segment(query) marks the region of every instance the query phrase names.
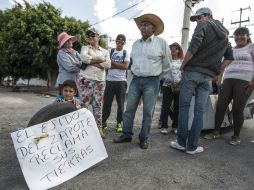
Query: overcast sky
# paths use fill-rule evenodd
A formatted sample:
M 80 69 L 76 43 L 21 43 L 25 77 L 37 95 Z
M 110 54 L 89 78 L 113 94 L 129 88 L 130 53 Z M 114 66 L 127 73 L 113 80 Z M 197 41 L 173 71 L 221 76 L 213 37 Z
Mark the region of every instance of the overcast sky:
M 165 30 L 160 36 L 166 39 L 168 43 L 181 42 L 181 32 L 184 10 L 184 0 L 146 0 L 121 14 L 109 19 L 94 26 L 96 28 L 103 33 L 107 33 L 114 39 L 118 33 L 123 33 L 127 36 L 129 47 L 132 43 L 134 39 L 140 38 L 140 34 L 132 18 L 145 13 L 152 13 L 158 15 L 163 21 L 165 26 Z M 95 23 L 111 16 L 120 11 L 121 11 L 130 6 L 141 1 L 142 0 L 47 0 L 57 8 L 62 9 L 62 16 L 71 16 L 84 21 L 88 20 L 90 24 Z M 221 21 L 224 19 L 224 24 L 229 30 L 231 35 L 237 25 L 231 25 L 231 22 L 239 21 L 240 17 L 240 11 L 236 11 L 242 8 L 246 8 L 251 7 L 251 10 L 244 10 L 242 13 L 242 20 L 250 19 L 250 22 L 241 23 L 244 25 L 250 25 L 249 28 L 252 34 L 254 34 L 254 0 L 204 0 L 192 7 L 193 13 L 200 7 L 208 7 L 212 10 L 214 18 Z M 0 9 L 4 10 L 13 6 L 13 0 L 0 0 Z M 32 4 L 40 2 L 42 0 L 26 0 Z M 191 23 L 190 38 L 195 26 L 195 23 Z M 252 41 L 254 41 L 254 37 L 252 35 Z M 233 40 L 232 42 L 234 46 Z M 21 1 L 23 0 L 16 0 Z

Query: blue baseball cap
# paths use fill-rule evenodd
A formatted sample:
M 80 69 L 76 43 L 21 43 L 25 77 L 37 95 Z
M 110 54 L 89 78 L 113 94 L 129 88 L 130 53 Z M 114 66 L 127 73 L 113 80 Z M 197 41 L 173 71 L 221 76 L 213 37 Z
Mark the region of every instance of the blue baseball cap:
M 201 15 L 206 14 L 212 15 L 212 11 L 208 8 L 207 7 L 203 7 L 199 9 L 198 9 L 195 14 L 194 16 L 193 14 L 190 18 L 190 21 L 194 22 L 195 20 L 196 22 L 196 17 Z

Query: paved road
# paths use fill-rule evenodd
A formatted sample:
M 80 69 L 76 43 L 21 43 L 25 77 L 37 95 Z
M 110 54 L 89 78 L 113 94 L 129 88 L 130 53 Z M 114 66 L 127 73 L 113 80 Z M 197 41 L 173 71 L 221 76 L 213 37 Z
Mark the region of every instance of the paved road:
M 205 148 L 205 152 L 199 155 L 190 155 L 168 148 L 169 141 L 176 138 L 173 134 L 165 136 L 161 135 L 156 127 L 159 115 L 159 109 L 161 102 L 158 101 L 155 112 L 151 134 L 149 150 L 141 150 L 138 146 L 138 140 L 137 136 L 141 125 L 141 113 L 142 106 L 139 107 L 135 121 L 135 134 L 133 142 L 126 144 L 113 144 L 112 139 L 117 135 L 114 130 L 116 106 L 114 103 L 113 112 L 109 120 L 109 129 L 107 133 L 107 138 L 104 142 L 110 158 L 105 160 L 70 180 L 52 189 L 61 190 L 86 189 L 86 190 L 99 189 L 117 190 L 142 189 L 171 189 L 175 190 L 186 189 L 228 189 L 232 190 L 253 189 L 254 185 L 254 143 L 250 141 L 254 135 L 254 120 L 247 120 L 244 124 L 242 132 L 242 144 L 236 147 L 229 145 L 228 140 L 232 133 L 231 129 L 225 129 L 221 140 L 208 141 L 201 138 L 201 143 Z M 10 92 L 0 88 L 0 189 L 19 189 L 21 190 L 28 189 L 19 165 L 9 133 L 26 126 L 29 120 L 34 113 L 44 106 L 52 102 L 53 98 L 47 98 L 39 94 Z

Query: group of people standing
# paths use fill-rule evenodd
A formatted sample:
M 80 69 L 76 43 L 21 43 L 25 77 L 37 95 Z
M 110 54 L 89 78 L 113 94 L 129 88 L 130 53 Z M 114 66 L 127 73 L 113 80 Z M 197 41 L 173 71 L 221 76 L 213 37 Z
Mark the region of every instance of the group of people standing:
M 141 98 L 143 103 L 143 114 L 142 125 L 139 135 L 139 146 L 143 149 L 148 149 L 148 142 L 154 110 L 160 87 L 160 83 L 162 79 L 162 105 L 159 126 L 162 134 L 168 134 L 168 115 L 172 115 L 172 131 L 177 134 L 177 139 L 169 144 L 173 148 L 191 154 L 201 153 L 205 150 L 198 143 L 200 134 L 203 127 L 203 113 L 212 85 L 212 81 L 220 81 L 224 72 L 224 79 L 222 83 L 217 105 L 215 119 L 215 131 L 207 135 L 206 139 L 214 139 L 220 136 L 219 129 L 228 104 L 233 100 L 233 118 L 234 134 L 229 143 L 235 145 L 240 143 L 240 129 L 243 123 L 243 110 L 247 100 L 254 87 L 254 47 L 250 39 L 248 29 L 243 27 L 237 29 L 234 34 L 236 45 L 233 49 L 228 40 L 229 33 L 219 21 L 213 19 L 212 11 L 205 7 L 200 9 L 189 19 L 197 24 L 188 49 L 185 56 L 181 47 L 178 43 L 169 44 L 163 39 L 157 36 L 164 31 L 164 22 L 155 14 L 145 14 L 134 19 L 142 37 L 133 43 L 131 55 L 123 48 L 127 38 L 121 34 L 116 37 L 116 47 L 108 51 L 99 46 L 99 34 L 95 29 L 91 29 L 86 32 L 90 45 L 82 47 L 80 54 L 72 49 L 72 44 L 77 38 L 64 33 L 59 35 L 59 51 L 57 59 L 59 67 L 59 75 L 57 81 L 61 90 L 64 80 L 71 80 L 76 81 L 83 106 L 87 107 L 91 104 L 93 108 L 93 113 L 102 137 L 106 137 L 104 131 L 107 127 L 107 120 L 110 114 L 113 99 L 116 94 L 117 106 L 118 104 L 116 130 L 123 134 L 113 140 L 114 143 L 132 142 L 135 114 Z M 133 77 L 129 87 L 126 108 L 124 112 L 124 103 L 127 84 L 126 79 L 126 72 L 131 58 L 132 59 L 131 70 Z M 190 103 L 193 96 L 195 97 L 194 117 L 190 131 L 188 127 Z M 173 113 L 170 107 L 173 103 Z
M 59 73 L 57 79 L 57 83 L 59 86 L 59 95 L 64 95 L 57 99 L 58 102 L 73 101 L 76 105 L 87 108 L 92 104 L 93 113 L 95 120 L 101 135 L 105 139 L 105 129 L 108 127 L 106 122 L 110 114 L 113 99 L 115 94 L 118 106 L 116 128 L 117 132 L 122 132 L 122 115 L 124 108 L 125 95 L 127 86 L 126 77 L 126 71 L 128 68 L 130 58 L 129 53 L 122 49 L 126 41 L 126 37 L 122 34 L 119 34 L 116 39 L 116 48 L 111 49 L 109 53 L 108 50 L 101 48 L 99 44 L 100 37 L 99 32 L 92 28 L 85 32 L 90 44 L 86 46 L 82 46 L 80 53 L 79 53 L 72 48 L 77 37 L 69 35 L 65 32 L 61 33 L 58 37 L 58 44 L 57 48 L 59 49 L 57 57 L 57 61 L 59 68 Z M 66 92 L 66 86 L 71 87 L 74 92 L 71 99 Z M 81 101 L 78 101 L 75 97 L 78 93 Z M 72 85 L 74 81 L 75 85 Z

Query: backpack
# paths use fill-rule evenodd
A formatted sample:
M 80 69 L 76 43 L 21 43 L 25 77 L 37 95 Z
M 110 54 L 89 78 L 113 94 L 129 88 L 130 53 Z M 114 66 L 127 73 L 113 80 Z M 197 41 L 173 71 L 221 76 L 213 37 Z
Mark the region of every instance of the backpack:
M 125 59 L 127 53 L 126 50 L 123 50 L 123 63 Z M 115 50 L 115 48 L 112 48 L 110 52 L 110 60 Z
M 125 50 L 123 50 L 123 64 L 124 62 L 124 61 L 126 57 L 127 51 Z M 112 48 L 110 51 L 110 60 L 115 50 L 115 48 Z M 127 77 L 127 71 L 126 73 L 126 79 Z M 107 71 L 106 69 L 106 75 L 107 73 L 108 69 Z

